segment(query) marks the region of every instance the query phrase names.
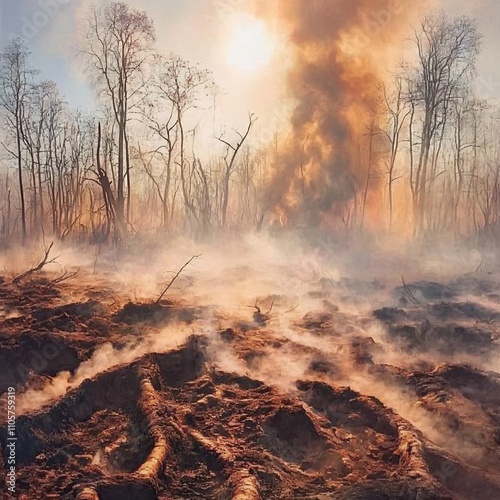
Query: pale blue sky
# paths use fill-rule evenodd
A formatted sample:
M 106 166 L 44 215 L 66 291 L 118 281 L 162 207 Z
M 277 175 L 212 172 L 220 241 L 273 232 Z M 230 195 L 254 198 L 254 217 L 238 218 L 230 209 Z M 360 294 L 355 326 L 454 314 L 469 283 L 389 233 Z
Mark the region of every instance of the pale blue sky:
M 20 36 L 26 40 L 32 53 L 32 64 L 41 70 L 44 78 L 55 80 L 73 106 L 91 106 L 93 98 L 92 93 L 82 76 L 75 72 L 75 55 L 77 43 L 77 20 L 82 17 L 85 8 L 94 3 L 104 3 L 105 0 L 92 1 L 86 0 L 0 0 L 0 45 L 4 45 L 13 37 Z M 207 51 L 210 47 L 211 43 L 204 43 L 201 36 L 194 40 L 187 39 L 181 44 L 180 28 L 186 25 L 191 32 L 205 17 L 205 6 L 214 2 L 202 0 L 130 0 L 130 4 L 146 10 L 155 21 L 159 42 L 163 44 L 167 42 L 170 46 L 168 51 L 185 52 L 186 57 L 198 56 L 200 62 L 207 59 Z M 202 12 L 202 16 L 192 16 L 193 10 Z

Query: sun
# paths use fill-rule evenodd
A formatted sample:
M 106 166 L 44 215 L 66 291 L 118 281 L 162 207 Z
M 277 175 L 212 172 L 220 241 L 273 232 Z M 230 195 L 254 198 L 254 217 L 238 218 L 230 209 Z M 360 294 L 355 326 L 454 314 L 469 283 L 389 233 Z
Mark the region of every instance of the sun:
M 275 48 L 275 42 L 271 34 L 263 21 L 254 18 L 245 16 L 234 20 L 230 27 L 228 35 L 226 59 L 227 63 L 239 71 L 247 73 L 253 73 L 267 66 L 272 60 Z

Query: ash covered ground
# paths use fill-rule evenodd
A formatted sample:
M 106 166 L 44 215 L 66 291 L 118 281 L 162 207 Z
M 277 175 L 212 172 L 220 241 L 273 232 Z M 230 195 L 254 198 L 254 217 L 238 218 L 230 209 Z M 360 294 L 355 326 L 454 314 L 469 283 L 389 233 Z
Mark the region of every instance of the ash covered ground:
M 62 270 L 53 265 L 14 284 L 8 269 L 0 286 L 0 387 L 3 415 L 9 386 L 17 389 L 16 494 L 4 498 L 101 500 L 144 499 L 439 499 L 488 500 L 500 498 L 500 362 L 499 350 L 500 280 L 479 258 L 452 259 L 449 254 L 423 260 L 366 254 L 344 256 L 322 249 L 296 250 L 297 246 L 252 236 L 239 245 L 200 249 L 193 242 L 159 254 L 143 251 L 126 259 L 91 256 L 74 279 L 54 283 Z M 158 296 L 188 257 L 201 253 L 182 273 L 160 301 Z M 84 259 L 74 251 L 61 253 L 61 261 L 69 270 Z M 4 421 L 0 430 L 3 476 L 7 471 L 6 425 Z

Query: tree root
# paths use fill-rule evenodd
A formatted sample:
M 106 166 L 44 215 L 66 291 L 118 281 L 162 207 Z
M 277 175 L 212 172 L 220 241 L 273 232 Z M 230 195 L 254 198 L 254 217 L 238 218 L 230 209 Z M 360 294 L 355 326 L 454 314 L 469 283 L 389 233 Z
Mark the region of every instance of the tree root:
M 154 446 L 146 460 L 134 474 L 150 480 L 155 481 L 166 461 L 168 455 L 173 453 L 166 437 L 163 428 L 158 424 L 159 419 L 157 412 L 159 404 L 159 398 L 157 393 L 149 379 L 143 379 L 141 382 L 141 395 L 139 401 L 139 405 L 147 420 L 147 426 L 150 434 L 154 439 Z
M 230 477 L 229 482 L 232 488 L 232 493 L 231 500 L 261 500 L 260 490 L 260 486 L 256 477 L 248 472 L 244 471 L 236 472 Z
M 169 454 L 173 454 L 171 448 L 161 425 L 158 413 L 158 409 L 160 405 L 160 399 L 158 394 L 149 378 L 145 377 L 140 382 L 140 394 L 138 404 L 144 418 L 147 431 L 154 440 L 154 445 L 148 456 L 144 462 L 133 474 L 135 479 L 131 485 L 148 489 L 153 488 L 164 465 Z M 109 481 L 103 481 L 90 485 L 84 487 L 76 496 L 76 500 L 99 500 L 98 490 L 102 492 L 107 489 L 120 487 L 121 479 L 119 475 L 112 478 L 111 484 Z
M 191 428 L 188 432 L 191 439 L 199 446 L 209 453 L 216 457 L 218 462 L 220 463 L 223 468 L 228 467 L 234 462 L 234 457 L 232 453 L 224 447 L 220 445 L 215 443 L 211 440 L 203 435 L 199 432 Z
M 99 496 L 97 492 L 94 488 L 89 487 L 85 487 L 76 497 L 76 500 L 99 500 Z

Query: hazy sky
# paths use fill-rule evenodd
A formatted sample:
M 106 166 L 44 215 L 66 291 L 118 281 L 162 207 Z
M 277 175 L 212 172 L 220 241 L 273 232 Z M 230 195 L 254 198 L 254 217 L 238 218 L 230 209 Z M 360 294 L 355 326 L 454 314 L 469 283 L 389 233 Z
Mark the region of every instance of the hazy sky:
M 275 58 L 264 70 L 250 73 L 240 70 L 228 61 L 228 39 L 233 17 L 243 7 L 248 7 L 253 0 L 129 0 L 129 4 L 147 11 L 155 22 L 159 47 L 165 52 L 174 52 L 213 71 L 216 82 L 229 93 L 221 98 L 222 114 L 231 114 L 233 123 L 243 123 L 249 110 L 264 118 L 260 121 L 269 122 L 269 114 L 284 95 L 282 86 L 284 66 L 279 58 Z M 91 0 L 0 0 L 0 45 L 5 45 L 11 37 L 20 36 L 26 39 L 33 54 L 32 63 L 42 71 L 43 78 L 55 80 L 68 101 L 74 107 L 92 108 L 93 96 L 84 76 L 79 72 L 75 54 L 78 37 L 78 21 L 91 4 Z M 479 67 L 479 83 L 480 91 L 484 97 L 500 97 L 500 68 L 497 63 L 500 44 L 498 29 L 500 18 L 500 0 L 432 0 L 452 15 L 469 14 L 477 18 L 479 27 L 484 36 L 483 49 Z

